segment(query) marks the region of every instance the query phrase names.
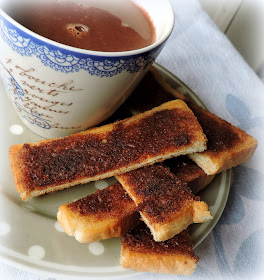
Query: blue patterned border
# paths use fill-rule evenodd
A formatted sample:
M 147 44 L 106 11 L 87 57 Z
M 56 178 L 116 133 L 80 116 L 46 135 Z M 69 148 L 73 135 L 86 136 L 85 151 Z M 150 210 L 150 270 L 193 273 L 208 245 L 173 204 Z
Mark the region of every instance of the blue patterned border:
M 75 52 L 54 46 L 48 43 L 42 41 L 26 33 L 10 23 L 4 17 L 0 16 L 0 34 L 4 42 L 6 42 L 12 49 L 14 51 L 23 56 L 35 56 L 40 59 L 43 64 L 57 71 L 68 73 L 77 72 L 80 70 L 84 70 L 88 72 L 92 75 L 95 75 L 99 77 L 111 77 L 127 70 L 130 73 L 136 73 L 146 68 L 153 63 L 161 48 L 160 46 L 148 52 L 139 55 L 118 57 L 105 57 L 89 55 Z

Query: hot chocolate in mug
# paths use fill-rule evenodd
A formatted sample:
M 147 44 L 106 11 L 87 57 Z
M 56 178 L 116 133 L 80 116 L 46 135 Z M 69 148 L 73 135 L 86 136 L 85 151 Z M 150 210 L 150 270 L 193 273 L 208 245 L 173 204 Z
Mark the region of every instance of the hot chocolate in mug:
M 137 49 L 125 51 L 97 51 L 78 48 L 57 42 L 42 36 L 32 31 L 13 19 L 6 11 L 4 1 L 0 16 L 0 71 L 4 86 L 15 110 L 24 124 L 31 130 L 42 137 L 48 138 L 63 137 L 96 125 L 110 116 L 124 101 L 139 83 L 162 49 L 172 31 L 174 23 L 174 15 L 172 7 L 168 0 L 161 1 L 157 0 L 133 0 L 134 3 L 147 13 L 155 29 L 155 41 L 149 45 Z M 117 16 L 115 8 L 118 1 L 126 2 L 131 0 L 108 1 L 111 5 L 104 5 L 104 11 Z M 92 1 L 97 3 L 101 1 Z

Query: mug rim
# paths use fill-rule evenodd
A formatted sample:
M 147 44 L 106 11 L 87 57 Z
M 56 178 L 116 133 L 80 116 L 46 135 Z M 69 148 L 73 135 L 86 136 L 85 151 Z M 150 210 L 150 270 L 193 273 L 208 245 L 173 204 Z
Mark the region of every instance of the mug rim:
M 151 51 L 151 50 L 155 49 L 164 43 L 169 37 L 173 30 L 175 19 L 174 11 L 170 0 L 163 0 L 161 5 L 167 5 L 171 15 L 168 15 L 169 21 L 169 27 L 159 40 L 150 45 L 146 47 L 134 50 L 118 52 L 110 52 L 96 51 L 78 48 L 61 43 L 55 41 L 38 34 L 23 26 L 23 25 L 16 21 L 6 13 L 0 8 L 0 14 L 5 18 L 12 24 L 24 32 L 37 39 L 57 47 L 70 51 L 88 55 L 96 56 L 111 57 L 132 56 Z

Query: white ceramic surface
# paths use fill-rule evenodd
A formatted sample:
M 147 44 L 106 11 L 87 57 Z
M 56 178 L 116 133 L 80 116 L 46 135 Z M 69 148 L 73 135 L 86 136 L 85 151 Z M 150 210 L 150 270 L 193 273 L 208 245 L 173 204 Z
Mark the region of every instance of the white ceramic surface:
M 154 44 L 138 50 L 123 52 L 104 52 L 90 51 L 67 46 L 45 38 L 27 29 L 13 20 L 0 9 L 0 70 L 4 85 L 17 113 L 25 125 L 34 132 L 43 137 L 49 138 L 66 136 L 74 132 L 81 131 L 102 121 L 111 115 L 114 111 L 128 96 L 142 78 L 163 47 L 173 28 L 174 16 L 172 8 L 168 0 L 161 1 L 155 0 L 136 0 L 149 14 L 156 29 L 157 38 Z M 106 6 L 104 8 L 114 13 L 116 9 Z M 118 3 L 123 0 L 113 0 Z
M 78 279 L 92 279 L 96 278 L 109 279 L 122 279 L 138 272 L 122 269 L 119 263 L 120 257 L 120 241 L 118 237 L 89 244 L 80 244 L 72 237 L 67 236 L 61 228 L 56 219 L 58 208 L 61 204 L 83 197 L 115 182 L 114 178 L 99 181 L 45 195 L 25 202 L 21 200 L 15 188 L 8 158 L 8 149 L 10 145 L 41 140 L 42 138 L 33 133 L 24 125 L 13 111 L 11 103 L 3 93 L 4 88 L 0 87 L 0 122 L 2 137 L 0 137 L 0 214 L 0 257 L 2 261 L 23 269 L 44 274 L 51 277 Z M 200 193 L 201 198 L 208 203 L 211 213 L 215 218 L 205 223 L 191 226 L 191 237 L 196 247 L 211 231 L 219 219 L 225 206 L 229 192 L 231 177 L 231 171 L 229 170 L 216 176 L 212 183 Z M 156 65 L 158 69 L 174 87 L 191 98 L 199 105 L 203 105 L 197 96 L 190 91 L 185 85 L 174 76 L 160 66 Z

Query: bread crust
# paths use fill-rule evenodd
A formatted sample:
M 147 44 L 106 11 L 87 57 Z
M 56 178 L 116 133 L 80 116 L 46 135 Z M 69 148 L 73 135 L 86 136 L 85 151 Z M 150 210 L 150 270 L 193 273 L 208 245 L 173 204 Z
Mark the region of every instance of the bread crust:
M 132 200 L 127 195 L 120 184 L 116 183 L 103 190 L 98 190 L 96 193 L 71 203 L 64 204 L 59 207 L 57 218 L 66 233 L 70 236 L 74 236 L 77 241 L 81 243 L 88 243 L 104 239 L 108 239 L 114 237 L 119 237 L 130 230 L 136 227 L 139 221 L 139 215 L 136 210 L 136 206 Z
M 195 269 L 199 258 L 195 256 L 189 236 L 187 232 L 183 232 L 166 242 L 155 242 L 151 240 L 152 238 L 150 232 L 141 225 L 140 226 L 124 235 L 121 239 L 121 263 L 122 267 L 145 272 L 149 272 L 184 275 L 191 275 Z
M 155 166 L 149 166 L 123 174 L 116 176 L 119 181 L 132 199 L 138 207 L 142 220 L 146 223 L 150 230 L 155 241 L 163 241 L 168 240 L 188 227 L 191 223 L 202 223 L 212 218 L 207 204 L 191 193 L 191 190 L 172 173 L 165 167 L 160 164 Z
M 144 253 L 140 253 L 128 250 L 122 246 L 121 249 L 121 266 L 124 268 L 131 269 L 143 272 L 161 273 L 166 274 L 187 275 L 191 275 L 196 268 L 197 264 L 195 260 L 186 256 L 177 255 L 167 256 L 169 255 L 162 256 L 154 254 L 149 254 L 145 255 Z
M 11 165 L 16 187 L 23 200 L 35 196 L 81 184 L 109 177 L 161 161 L 171 157 L 205 150 L 207 141 L 197 120 L 193 113 L 183 101 L 176 100 L 163 104 L 158 107 L 128 119 L 74 134 L 68 137 L 57 139 L 45 140 L 38 142 L 11 146 L 9 152 Z

